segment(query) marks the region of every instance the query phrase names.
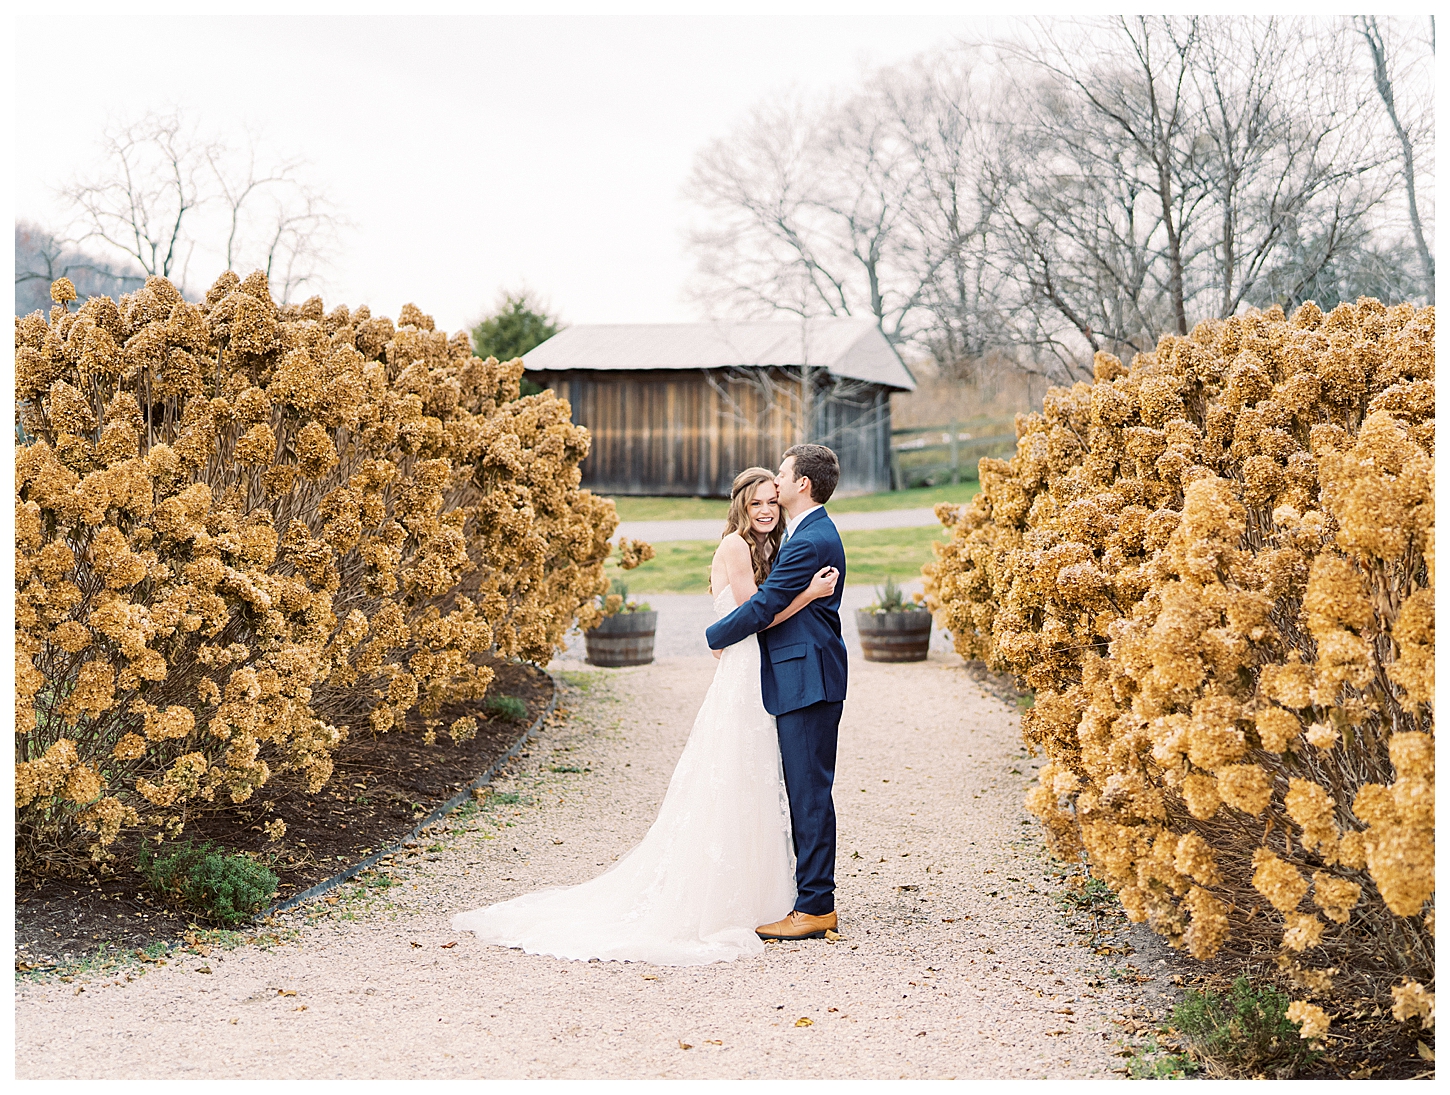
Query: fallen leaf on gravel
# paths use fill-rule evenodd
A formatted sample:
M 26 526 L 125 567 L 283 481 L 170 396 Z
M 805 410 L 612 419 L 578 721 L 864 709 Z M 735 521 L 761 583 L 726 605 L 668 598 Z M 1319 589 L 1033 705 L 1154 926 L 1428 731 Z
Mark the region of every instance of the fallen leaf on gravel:
M 195 972 L 199 974 L 210 974 L 213 972 L 210 967 L 204 966 L 202 967 L 198 967 Z
M 423 946 L 421 943 L 414 941 L 410 941 L 410 946 L 414 948 L 420 948 Z
M 303 1011 L 308 1010 L 308 1005 L 299 1005 L 293 1010 L 299 1012 Z
M 563 845 L 564 841 L 556 839 L 551 842 L 555 845 Z
M 451 941 L 441 945 L 441 949 L 450 949 L 457 946 L 457 941 Z
M 231 1018 L 228 1023 L 232 1025 L 237 1025 L 239 1021 L 238 1018 Z
M 1062 1009 L 1057 1009 L 1056 1014 L 1069 1015 L 1074 1015 L 1075 1013 L 1073 1009 L 1069 1008 L 1060 1008 Z
M 842 938 L 842 935 L 838 932 L 831 929 L 827 929 L 824 936 L 826 940 L 833 942 Z
M 916 1037 L 921 1037 L 926 1036 L 927 1031 L 922 1031 L 917 1033 Z
M 1065 1030 L 1054 1030 L 1046 1032 L 1046 1036 L 1057 1036 L 1062 1035 L 1069 1032 Z
M 806 1027 L 813 1026 L 813 1020 L 807 1017 L 802 1017 L 797 1019 L 794 1025 L 797 1027 Z
M 330 905 L 334 905 L 338 903 L 338 897 L 328 897 L 324 899 L 325 903 Z
M 86 986 L 82 985 L 78 985 L 75 990 L 75 995 L 79 995 L 85 991 Z M 1423 1047 L 1424 1043 L 1419 1043 Z
M 955 918 L 942 918 L 941 923 L 956 923 Z
M 828 1008 L 828 1012 L 833 1013 L 838 1012 L 838 1008 L 832 1007 Z
M 706 1040 L 705 1044 L 717 1045 L 718 1046 L 723 1045 L 723 1040 Z
M 647 980 L 659 980 L 658 975 L 642 975 L 642 979 Z
M 688 1050 L 693 1048 L 692 1044 L 685 1043 L 682 1041 L 678 1041 L 679 1048 L 683 1050 Z

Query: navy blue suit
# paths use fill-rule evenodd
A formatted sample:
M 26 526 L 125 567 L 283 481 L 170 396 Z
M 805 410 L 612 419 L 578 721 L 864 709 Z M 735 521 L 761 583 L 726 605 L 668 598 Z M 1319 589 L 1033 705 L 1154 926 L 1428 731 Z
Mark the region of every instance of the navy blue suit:
M 766 710 L 776 717 L 782 762 L 789 798 L 797 863 L 797 910 L 819 916 L 834 911 L 836 824 L 832 793 L 840 716 L 847 689 L 847 652 L 841 633 L 839 609 L 845 584 L 845 553 L 834 524 L 822 508 L 811 511 L 784 544 L 768 578 L 753 597 L 706 630 L 710 649 L 723 649 L 756 633 L 761 647 L 762 693 Z M 834 594 L 814 601 L 775 628 L 770 621 L 806 589 L 815 573 L 828 565 L 840 572 Z

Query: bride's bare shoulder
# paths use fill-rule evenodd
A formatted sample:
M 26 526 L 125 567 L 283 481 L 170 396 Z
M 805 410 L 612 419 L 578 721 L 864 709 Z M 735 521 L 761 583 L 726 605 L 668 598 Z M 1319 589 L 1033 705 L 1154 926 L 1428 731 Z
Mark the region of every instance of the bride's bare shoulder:
M 733 532 L 723 537 L 714 557 L 722 561 L 728 561 L 732 559 L 748 559 L 750 555 L 750 547 L 737 532 Z

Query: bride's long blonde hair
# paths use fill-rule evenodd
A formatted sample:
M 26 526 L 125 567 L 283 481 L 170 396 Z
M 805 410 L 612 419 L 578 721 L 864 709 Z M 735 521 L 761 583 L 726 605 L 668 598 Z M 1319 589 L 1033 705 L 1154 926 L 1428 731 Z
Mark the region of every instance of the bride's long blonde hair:
M 777 473 L 762 467 L 750 467 L 738 474 L 732 483 L 731 498 L 724 536 L 739 532 L 749 545 L 754 576 L 757 587 L 764 583 L 770 572 L 783 536 L 784 524 L 780 519 L 761 544 L 751 529 L 749 506 L 757 488 L 764 482 L 774 482 Z

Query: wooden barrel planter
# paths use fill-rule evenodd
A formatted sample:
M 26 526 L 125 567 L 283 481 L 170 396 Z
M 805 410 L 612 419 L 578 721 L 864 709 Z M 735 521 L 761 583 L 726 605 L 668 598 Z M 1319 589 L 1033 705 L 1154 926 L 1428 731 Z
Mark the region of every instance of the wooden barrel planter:
M 621 612 L 604 618 L 598 626 L 584 632 L 587 663 L 601 667 L 620 667 L 650 664 L 653 660 L 653 650 L 658 612 L 653 610 L 634 612 Z
M 927 610 L 878 612 L 866 609 L 857 609 L 856 619 L 863 654 L 866 660 L 876 662 L 909 662 L 927 660 L 933 621 L 932 614 Z

